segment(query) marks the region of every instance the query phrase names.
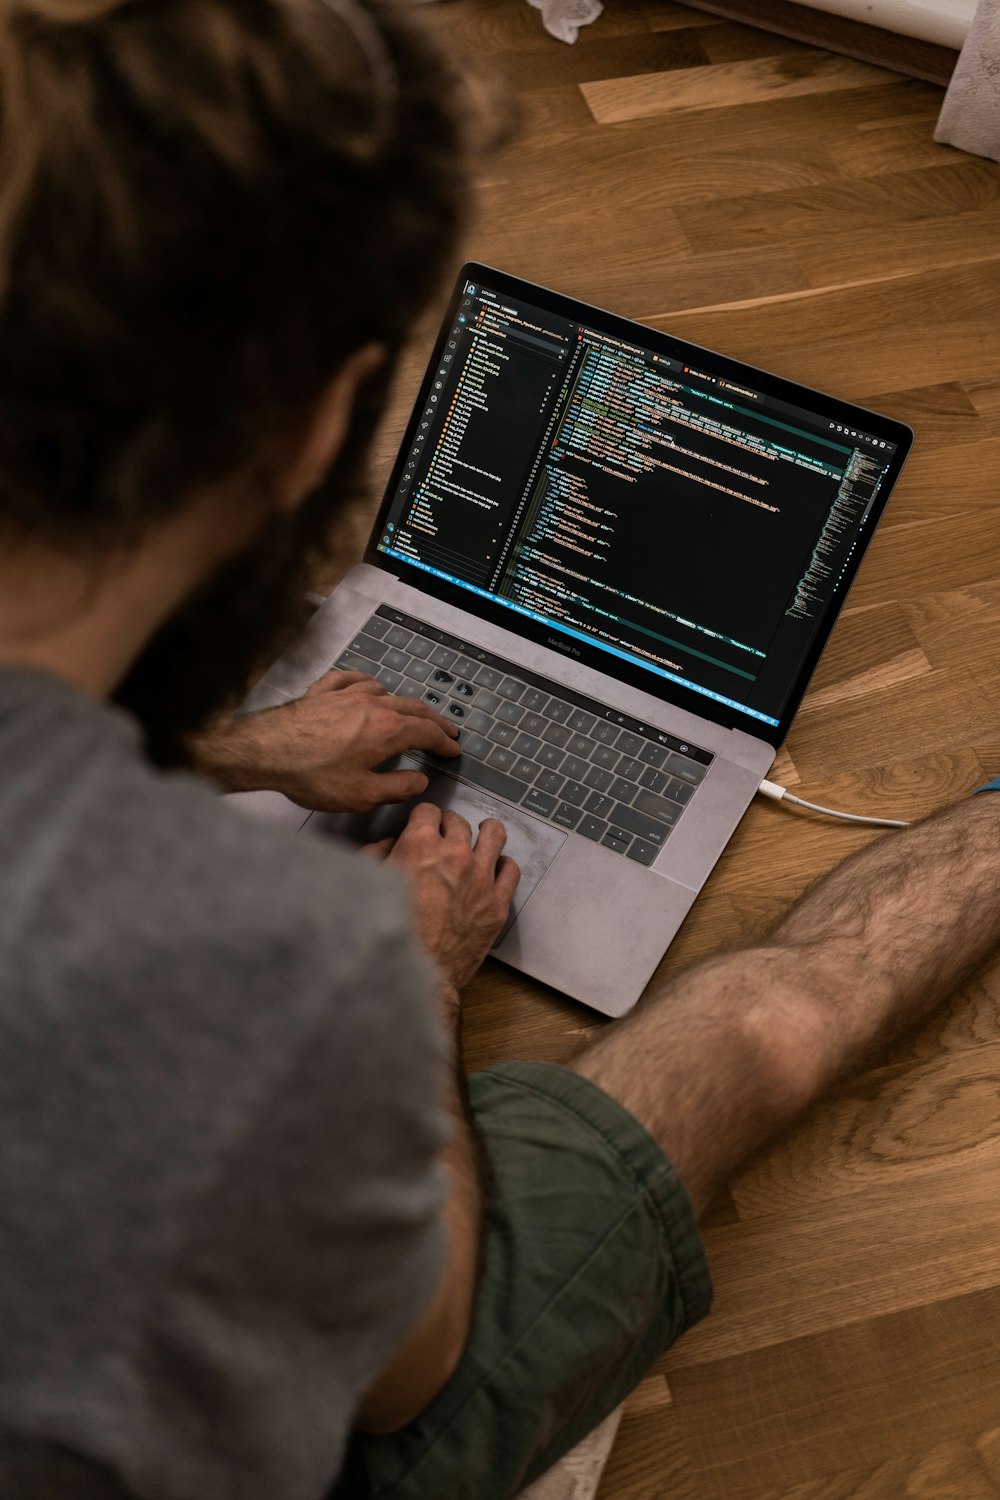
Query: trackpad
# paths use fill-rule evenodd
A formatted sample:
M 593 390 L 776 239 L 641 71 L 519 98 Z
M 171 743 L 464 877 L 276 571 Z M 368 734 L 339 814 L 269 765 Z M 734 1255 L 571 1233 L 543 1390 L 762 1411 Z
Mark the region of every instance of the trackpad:
M 507 830 L 507 840 L 503 853 L 513 858 L 521 869 L 521 877 L 512 902 L 510 916 L 497 940 L 502 940 L 566 840 L 567 835 L 555 827 L 520 811 L 446 774 L 431 773 L 428 789 L 421 797 L 362 815 L 313 815 L 308 824 L 310 830 L 330 829 L 356 843 L 369 843 L 398 835 L 405 825 L 412 809 L 420 802 L 432 802 L 443 809 L 454 810 L 468 821 L 474 832 L 486 818 L 497 818 Z M 418 767 L 405 757 L 401 762 L 403 768 Z

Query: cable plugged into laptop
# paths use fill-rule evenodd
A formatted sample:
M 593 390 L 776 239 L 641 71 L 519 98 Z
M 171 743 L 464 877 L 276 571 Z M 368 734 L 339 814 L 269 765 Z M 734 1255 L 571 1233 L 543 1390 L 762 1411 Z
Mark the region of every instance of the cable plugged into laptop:
M 847 813 L 810 802 L 793 795 L 780 785 L 764 779 L 758 789 L 758 794 L 775 801 L 785 801 L 813 812 L 851 823 L 891 828 L 899 828 L 912 826 L 909 822 Z

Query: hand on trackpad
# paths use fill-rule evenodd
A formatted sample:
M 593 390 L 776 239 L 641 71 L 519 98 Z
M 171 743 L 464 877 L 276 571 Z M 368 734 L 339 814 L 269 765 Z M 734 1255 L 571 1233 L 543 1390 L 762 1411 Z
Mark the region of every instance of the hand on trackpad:
M 327 827 L 356 843 L 368 843 L 399 835 L 417 802 L 432 802 L 443 809 L 453 810 L 466 819 L 475 833 L 482 822 L 489 818 L 499 819 L 508 835 L 504 853 L 514 859 L 522 873 L 512 903 L 510 916 L 496 942 L 502 941 L 568 836 L 558 829 L 448 775 L 432 773 L 427 791 L 419 798 L 381 808 L 370 814 L 341 816 L 314 815 L 310 822 L 310 828 Z M 407 757 L 401 763 L 404 768 L 418 765 Z

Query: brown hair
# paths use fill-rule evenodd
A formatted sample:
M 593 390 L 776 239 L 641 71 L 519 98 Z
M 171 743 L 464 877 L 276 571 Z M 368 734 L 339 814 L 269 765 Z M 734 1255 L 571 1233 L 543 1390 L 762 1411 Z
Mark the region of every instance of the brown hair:
M 235 472 L 271 438 L 288 431 L 350 351 L 375 338 L 396 349 L 438 282 L 461 219 L 466 171 L 456 78 L 402 11 L 351 0 L 0 0 L 0 530 L 74 548 L 127 543 L 182 503 L 191 490 Z

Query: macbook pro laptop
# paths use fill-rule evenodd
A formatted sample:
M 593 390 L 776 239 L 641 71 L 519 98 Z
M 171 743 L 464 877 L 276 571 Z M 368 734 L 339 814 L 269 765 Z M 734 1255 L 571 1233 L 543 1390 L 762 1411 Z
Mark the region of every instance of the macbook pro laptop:
M 460 728 L 461 759 L 431 764 L 430 800 L 459 811 L 476 827 L 486 816 L 500 818 L 523 876 L 495 956 L 610 1016 L 633 1006 L 746 810 L 786 733 L 913 440 L 910 429 L 894 421 L 476 263 L 460 274 L 364 557 L 317 612 L 302 639 L 273 666 L 246 701 L 255 710 L 293 699 L 330 666 L 370 672 L 393 693 L 424 699 Z M 307 814 L 275 793 L 245 795 L 253 811 L 289 824 L 370 841 L 399 830 L 410 808 L 390 808 L 363 818 Z

